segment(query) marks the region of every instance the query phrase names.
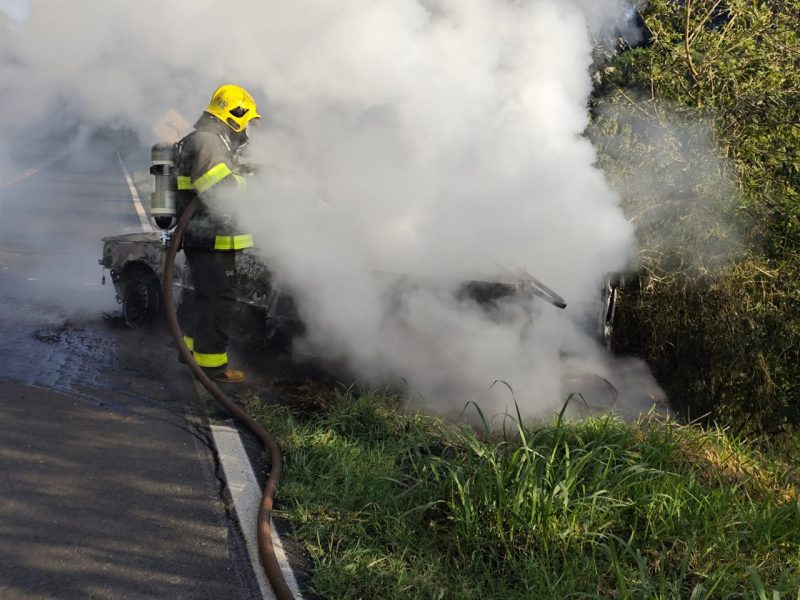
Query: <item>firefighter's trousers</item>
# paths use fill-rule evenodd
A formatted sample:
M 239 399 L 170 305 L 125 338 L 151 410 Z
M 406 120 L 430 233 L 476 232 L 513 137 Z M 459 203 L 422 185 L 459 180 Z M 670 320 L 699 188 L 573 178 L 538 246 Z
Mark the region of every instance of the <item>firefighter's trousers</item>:
M 184 250 L 189 266 L 194 289 L 193 301 L 189 310 L 179 311 L 184 333 L 184 339 L 199 366 L 211 374 L 224 370 L 227 365 L 228 330 L 236 297 L 235 251 L 223 251 L 186 247 Z

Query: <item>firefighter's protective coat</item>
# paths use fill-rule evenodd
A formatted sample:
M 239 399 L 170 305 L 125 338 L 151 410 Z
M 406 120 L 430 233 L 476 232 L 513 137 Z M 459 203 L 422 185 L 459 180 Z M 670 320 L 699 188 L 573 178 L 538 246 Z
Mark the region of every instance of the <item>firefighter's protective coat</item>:
M 218 250 L 238 250 L 253 246 L 252 235 L 239 231 L 232 217 L 226 213 L 226 204 L 236 200 L 236 192 L 245 186 L 245 179 L 238 174 L 240 169 L 238 153 L 247 141 L 246 133 L 234 133 L 228 126 L 209 114 L 204 114 L 195 125 L 195 130 L 176 144 L 175 155 L 177 175 L 178 201 L 178 217 L 196 196 L 200 199 L 199 206 L 188 227 L 183 242 L 184 247 L 202 248 Z

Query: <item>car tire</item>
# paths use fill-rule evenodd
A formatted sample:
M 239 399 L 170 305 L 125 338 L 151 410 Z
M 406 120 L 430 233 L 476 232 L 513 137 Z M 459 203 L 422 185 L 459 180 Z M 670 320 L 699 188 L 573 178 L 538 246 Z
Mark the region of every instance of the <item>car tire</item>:
M 152 272 L 145 272 L 140 269 L 125 276 L 124 281 L 124 291 L 122 299 L 122 318 L 126 326 L 133 329 L 148 324 L 158 312 L 161 302 L 159 281 Z

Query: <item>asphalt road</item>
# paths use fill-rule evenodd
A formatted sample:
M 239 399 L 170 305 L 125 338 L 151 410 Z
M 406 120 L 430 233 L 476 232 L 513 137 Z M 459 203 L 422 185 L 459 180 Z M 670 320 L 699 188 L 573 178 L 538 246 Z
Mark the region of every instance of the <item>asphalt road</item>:
M 215 410 L 198 399 L 188 370 L 179 364 L 165 327 L 133 332 L 120 326 L 112 285 L 101 285 L 100 253 L 102 236 L 142 230 L 115 152 L 111 146 L 97 148 L 95 155 L 39 156 L 3 170 L 0 184 L 0 586 L 2 600 L 104 598 L 214 598 L 259 598 L 256 580 L 228 502 L 205 418 Z

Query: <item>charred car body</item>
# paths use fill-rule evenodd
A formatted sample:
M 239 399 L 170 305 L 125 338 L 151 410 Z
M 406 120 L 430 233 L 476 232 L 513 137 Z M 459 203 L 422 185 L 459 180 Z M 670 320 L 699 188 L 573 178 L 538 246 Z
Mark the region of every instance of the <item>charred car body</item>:
M 162 281 L 169 234 L 162 232 L 143 232 L 105 237 L 100 265 L 109 270 L 117 300 L 122 306 L 122 319 L 128 327 L 135 328 L 146 324 L 163 311 Z M 233 320 L 235 329 L 249 337 L 255 336 L 265 343 L 286 348 L 291 340 L 305 331 L 291 295 L 277 287 L 267 265 L 251 250 L 237 252 L 236 260 L 238 288 Z M 566 307 L 563 299 L 532 276 L 526 274 L 515 281 L 467 281 L 461 284 L 456 293 L 457 298 L 476 302 L 488 311 L 501 300 L 513 296 L 536 296 L 558 308 Z M 598 292 L 598 312 L 586 329 L 608 348 L 610 344 L 618 285 L 610 278 L 606 278 Z M 173 283 L 173 296 L 180 312 L 191 303 L 193 288 L 188 267 L 180 253 L 176 260 Z
M 110 278 L 115 290 L 117 302 L 122 305 L 122 319 L 127 327 L 137 328 L 150 322 L 164 310 L 163 285 L 164 264 L 169 237 L 161 232 L 144 232 L 109 236 L 102 239 L 104 249 L 99 264 L 109 271 Z M 266 342 L 283 344 L 304 331 L 292 298 L 274 287 L 271 273 L 263 262 L 250 250 L 236 252 L 237 284 L 237 300 L 234 306 L 234 327 L 251 337 L 259 338 Z M 188 266 L 185 262 L 183 254 L 179 253 L 176 260 L 172 285 L 173 297 L 179 311 L 186 310 L 192 301 L 193 287 Z

